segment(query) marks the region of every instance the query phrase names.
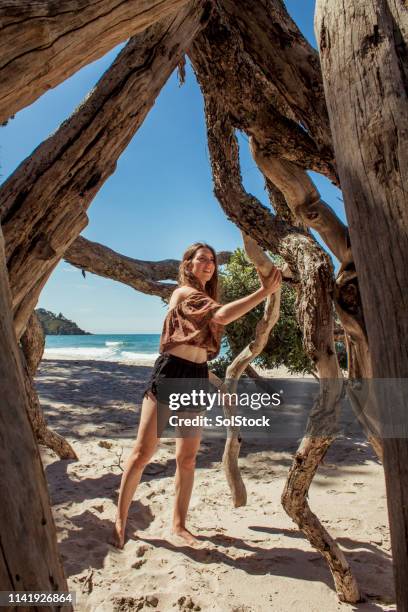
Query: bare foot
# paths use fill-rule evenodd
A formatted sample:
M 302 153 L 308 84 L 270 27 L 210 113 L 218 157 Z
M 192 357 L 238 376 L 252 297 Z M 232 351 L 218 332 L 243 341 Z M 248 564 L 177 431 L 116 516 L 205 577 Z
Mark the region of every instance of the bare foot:
M 176 536 L 182 540 L 183 540 L 183 543 L 186 543 L 191 546 L 196 547 L 200 547 L 201 543 L 190 531 L 185 528 L 181 527 L 173 527 L 172 531 L 171 533 Z
M 125 535 L 125 528 L 120 521 L 116 521 L 110 538 L 109 543 L 119 549 L 123 549 L 124 545 Z

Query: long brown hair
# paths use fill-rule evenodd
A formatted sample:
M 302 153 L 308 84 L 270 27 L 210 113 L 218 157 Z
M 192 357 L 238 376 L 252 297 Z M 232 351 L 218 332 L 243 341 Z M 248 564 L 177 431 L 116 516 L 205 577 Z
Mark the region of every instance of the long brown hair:
M 180 286 L 186 285 L 197 289 L 201 291 L 203 290 L 201 284 L 191 271 L 191 262 L 199 248 L 205 248 L 211 251 L 214 258 L 215 267 L 214 272 L 210 280 L 206 282 L 204 290 L 212 299 L 217 300 L 218 298 L 218 268 L 216 252 L 211 246 L 205 243 L 197 242 L 188 247 L 184 253 L 179 267 L 178 280 L 179 287 Z

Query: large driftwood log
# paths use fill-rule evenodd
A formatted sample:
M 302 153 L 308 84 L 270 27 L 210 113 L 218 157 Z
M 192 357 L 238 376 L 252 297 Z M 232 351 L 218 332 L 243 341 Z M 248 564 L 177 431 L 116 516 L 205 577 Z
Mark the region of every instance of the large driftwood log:
M 0 591 L 68 591 L 62 566 L 58 557 L 56 532 L 51 510 L 47 486 L 38 450 L 27 414 L 27 399 L 25 394 L 19 354 L 13 327 L 11 308 L 11 298 L 6 271 L 3 238 L 0 228 L 0 387 L 0 493 L 1 497 L 0 510 Z M 37 606 L 37 610 L 56 610 L 60 607 L 55 605 L 50 607 Z
M 320 390 L 310 414 L 307 429 L 293 460 L 282 496 L 282 504 L 286 511 L 306 536 L 311 544 L 321 553 L 328 563 L 339 599 L 349 603 L 354 603 L 360 600 L 359 588 L 348 563 L 342 551 L 309 507 L 308 496 L 310 486 L 319 465 L 336 436 L 336 428 L 338 421 L 343 385 L 342 376 L 335 351 L 333 332 L 333 319 L 331 299 L 329 291 L 325 294 L 326 300 L 325 309 L 326 318 L 321 319 L 318 324 L 310 328 L 310 344 L 306 343 L 306 351 L 315 363 L 319 380 Z M 321 294 L 321 279 L 318 275 L 310 279 L 310 290 L 315 283 L 315 294 Z M 304 310 L 300 317 L 307 315 Z M 316 312 L 322 311 L 321 306 Z
M 80 236 L 71 245 L 64 254 L 64 260 L 78 268 L 125 284 L 141 292 L 151 295 L 155 295 L 166 299 L 169 298 L 175 287 L 174 283 L 160 282 L 168 279 L 177 280 L 180 260 L 149 261 L 139 260 L 120 254 L 105 246 L 88 240 Z M 217 252 L 217 261 L 219 265 L 225 264 L 231 255 L 230 251 Z
M 346 0 L 340 4 L 324 0 L 318 0 L 315 24 L 334 145 L 349 224 L 351 240 L 359 281 L 372 361 L 373 376 L 377 378 L 408 379 L 408 236 L 408 143 L 407 120 L 408 96 L 408 10 L 404 3 L 391 0 L 355 1 Z M 396 582 L 397 607 L 402 612 L 408 610 L 408 439 L 385 437 L 384 442 L 384 463 L 391 536 Z M 404 415 L 403 396 L 396 388 L 394 397 L 377 397 L 383 423 L 394 427 L 394 412 Z M 353 21 L 353 37 L 348 31 Z
M 64 459 L 79 460 L 76 452 L 65 438 L 53 430 L 49 429 L 34 385 L 33 379 L 29 373 L 26 365 L 24 361 L 24 355 L 22 355 L 24 381 L 25 389 L 28 401 L 28 413 L 34 434 L 38 443 L 47 447 L 57 454 L 60 459 Z
M 117 160 L 142 123 L 161 89 L 205 19 L 201 2 L 197 1 L 180 10 L 175 17 L 167 18 L 131 39 L 91 94 L 68 120 L 27 158 L 0 189 L 0 214 L 3 225 L 17 338 L 23 332 L 43 286 L 64 252 L 87 224 L 86 210 L 102 185 L 115 169 Z
M 26 329 L 21 339 L 22 357 L 22 363 L 25 387 L 28 400 L 28 412 L 34 433 L 39 444 L 43 444 L 52 450 L 62 459 L 78 459 L 74 450 L 65 438 L 59 434 L 49 429 L 37 394 L 33 380 L 44 351 L 45 340 L 43 331 L 37 315 L 33 313 L 29 321 Z
M 311 543 L 325 558 L 332 573 L 337 593 L 341 601 L 356 602 L 360 599 L 358 587 L 343 553 L 309 507 L 307 500 L 308 490 L 319 463 L 335 437 L 335 427 L 339 414 L 339 403 L 343 386 L 342 377 L 335 352 L 333 330 L 334 326 L 332 300 L 334 281 L 332 264 L 328 257 L 309 235 L 302 235 L 299 229 L 295 235 L 304 239 L 296 243 L 286 223 L 277 221 L 254 197 L 247 194 L 243 188 L 240 172 L 237 141 L 228 117 L 214 98 L 206 94 L 205 99 L 209 146 L 216 194 L 226 214 L 233 218 L 237 225 L 263 246 L 282 255 L 291 267 L 292 274 L 299 280 L 297 285 L 298 293 L 297 308 L 299 320 L 303 333 L 304 348 L 314 363 L 320 379 L 320 392 L 311 411 L 307 432 L 296 454 L 282 498 L 284 508 L 303 532 Z M 268 219 L 269 231 L 266 239 L 264 231 Z
M 9 0 L 0 4 L 0 124 L 20 110 L 33 102 L 46 91 L 56 86 L 82 67 L 102 56 L 116 45 L 183 7 L 188 0 L 129 0 L 123 3 L 116 0 L 69 0 L 62 3 L 51 0 Z

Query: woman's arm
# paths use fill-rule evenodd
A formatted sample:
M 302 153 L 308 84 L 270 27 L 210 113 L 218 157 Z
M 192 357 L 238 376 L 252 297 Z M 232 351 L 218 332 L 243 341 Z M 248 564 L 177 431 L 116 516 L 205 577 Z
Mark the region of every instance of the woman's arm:
M 212 320 L 219 324 L 226 325 L 238 319 L 251 310 L 264 300 L 269 294 L 276 292 L 281 284 L 281 272 L 276 268 L 274 268 L 269 276 L 267 277 L 260 276 L 261 284 L 261 288 L 249 295 L 222 306 L 214 313 Z

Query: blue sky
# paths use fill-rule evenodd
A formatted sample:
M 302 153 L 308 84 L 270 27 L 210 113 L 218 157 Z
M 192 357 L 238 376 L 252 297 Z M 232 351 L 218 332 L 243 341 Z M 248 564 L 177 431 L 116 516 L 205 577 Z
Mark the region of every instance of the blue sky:
M 157 260 L 168 258 L 180 258 L 185 247 L 198 240 L 210 243 L 218 250 L 233 250 L 242 244 L 240 232 L 225 216 L 214 196 L 206 140 L 202 97 L 192 72 L 188 68 L 186 84 L 179 88 L 176 73 L 171 76 L 144 123 L 120 158 L 114 175 L 109 178 L 97 195 L 88 211 L 89 223 L 83 234 L 87 238 L 104 244 L 126 255 L 140 259 Z M 55 270 L 41 294 L 38 305 L 54 312 L 61 312 L 84 329 L 96 333 L 160 333 L 165 310 L 160 298 L 141 294 L 126 286 L 89 274 L 83 279 L 80 271 L 62 261 Z M 1 180 L 5 179 L 32 150 L 54 131 L 69 116 L 111 63 L 117 53 L 117 49 L 80 71 L 22 111 L 0 131 L 0 164 Z M 246 141 L 241 139 L 241 165 L 246 188 L 267 205 L 263 181 L 249 153 Z M 314 0 L 286 0 L 287 8 L 307 38 L 315 45 L 313 30 Z M 325 178 L 313 175 L 322 196 L 344 221 L 344 208 L 339 198 L 340 194 Z

